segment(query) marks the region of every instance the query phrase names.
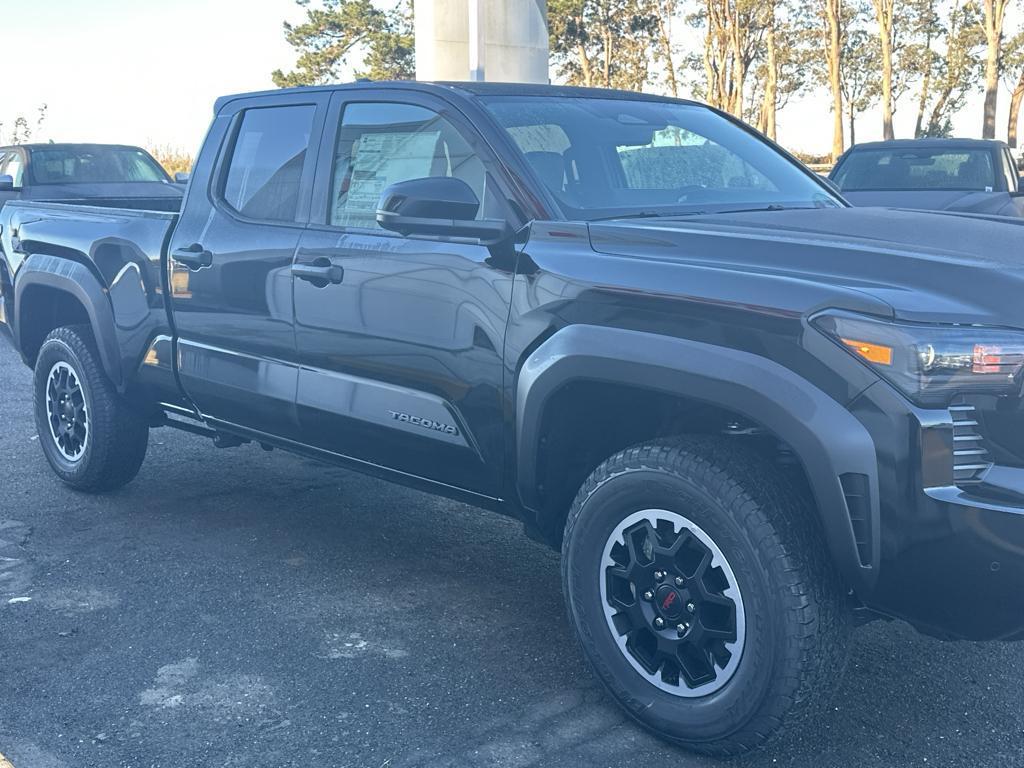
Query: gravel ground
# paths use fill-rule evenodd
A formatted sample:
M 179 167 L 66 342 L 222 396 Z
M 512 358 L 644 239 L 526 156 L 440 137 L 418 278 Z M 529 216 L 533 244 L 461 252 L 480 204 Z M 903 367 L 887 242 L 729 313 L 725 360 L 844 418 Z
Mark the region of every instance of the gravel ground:
M 222 452 L 200 438 L 164 429 L 152 432 L 149 456 L 136 482 L 104 498 L 73 493 L 54 480 L 42 456 L 30 412 L 30 373 L 0 338 L 0 751 L 15 768 L 262 766 L 398 768 L 402 766 L 707 766 L 717 764 L 665 746 L 626 721 L 587 672 L 564 617 L 556 555 L 524 538 L 517 524 L 494 515 L 285 454 L 247 446 Z M 732 766 L 893 768 L 900 765 L 1024 767 L 1024 645 L 940 644 L 898 624 L 875 623 L 858 631 L 848 676 L 834 695 L 834 708 L 808 729 L 787 733 L 755 756 L 727 763 Z

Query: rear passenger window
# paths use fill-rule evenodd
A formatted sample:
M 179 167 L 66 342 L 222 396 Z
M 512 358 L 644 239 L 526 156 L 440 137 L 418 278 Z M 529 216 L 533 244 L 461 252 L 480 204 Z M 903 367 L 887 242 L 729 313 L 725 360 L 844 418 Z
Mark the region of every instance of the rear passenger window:
M 273 221 L 294 221 L 297 210 L 302 172 L 311 134 L 315 107 L 311 105 L 249 109 L 245 111 L 234 146 L 222 193 L 224 201 L 236 211 L 249 218 Z
M 376 211 L 381 194 L 385 187 L 396 182 L 426 177 L 445 176 L 462 179 L 471 187 L 481 202 L 478 218 L 493 214 L 498 201 L 489 189 L 487 174 L 481 160 L 449 121 L 434 111 L 414 105 L 395 103 L 356 103 L 345 106 L 335 153 L 329 223 L 335 226 L 371 229 L 379 229 L 376 219 Z

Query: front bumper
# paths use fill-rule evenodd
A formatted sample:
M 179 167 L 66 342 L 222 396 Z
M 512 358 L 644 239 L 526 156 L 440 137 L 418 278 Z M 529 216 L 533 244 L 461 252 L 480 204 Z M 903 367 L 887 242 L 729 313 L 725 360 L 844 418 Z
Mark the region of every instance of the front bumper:
M 882 613 L 907 620 L 923 632 L 940 637 L 976 640 L 1024 639 L 1024 469 L 994 464 L 977 483 L 959 486 L 953 480 L 953 420 L 948 412 L 916 409 L 884 383 L 868 389 L 850 408 L 865 425 L 875 442 L 879 466 L 880 517 L 880 557 L 878 578 L 869 594 L 860 596 L 868 607 Z

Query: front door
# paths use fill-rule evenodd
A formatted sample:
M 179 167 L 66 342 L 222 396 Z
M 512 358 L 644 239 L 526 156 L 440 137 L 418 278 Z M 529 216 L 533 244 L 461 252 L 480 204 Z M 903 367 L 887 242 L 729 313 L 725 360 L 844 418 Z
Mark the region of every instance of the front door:
M 283 437 L 295 438 L 298 429 L 294 403 L 298 371 L 294 341 L 291 266 L 308 213 L 315 160 L 315 148 L 328 101 L 324 94 L 296 95 L 293 100 L 255 98 L 238 102 L 219 113 L 210 132 L 200 165 L 196 168 L 183 214 L 170 243 L 171 264 L 170 285 L 177 336 L 177 355 L 182 386 L 204 417 Z
M 468 183 L 481 201 L 479 217 L 511 219 L 506 194 L 500 189 L 495 168 L 472 129 L 440 101 L 422 95 L 391 92 L 395 95 L 372 98 L 342 92 L 336 96 L 327 121 L 319 166 L 311 220 L 297 253 L 294 288 L 297 345 L 300 361 L 297 407 L 304 438 L 318 447 L 372 465 L 492 497 L 498 496 L 503 462 L 502 351 L 512 285 L 511 264 L 496 263 L 489 248 L 474 243 L 405 238 L 379 228 L 374 217 L 382 188 L 397 181 L 438 175 L 459 177 Z

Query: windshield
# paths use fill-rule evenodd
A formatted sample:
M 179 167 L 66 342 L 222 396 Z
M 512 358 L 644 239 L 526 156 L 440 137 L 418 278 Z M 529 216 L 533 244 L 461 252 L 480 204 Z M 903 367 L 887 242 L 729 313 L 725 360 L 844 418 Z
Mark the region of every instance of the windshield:
M 32 181 L 36 185 L 55 184 L 147 182 L 166 182 L 170 179 L 160 166 L 146 153 L 140 149 L 123 147 L 53 147 L 32 150 L 29 168 Z
M 852 151 L 836 170 L 832 178 L 842 191 L 954 190 L 963 191 L 993 191 L 996 185 L 995 172 L 991 152 L 986 149 L 865 149 Z
M 643 100 L 517 96 L 483 98 L 484 105 L 513 139 L 568 218 L 590 220 L 614 216 L 663 215 L 787 207 L 840 206 L 838 199 L 794 162 L 751 133 L 701 105 Z

